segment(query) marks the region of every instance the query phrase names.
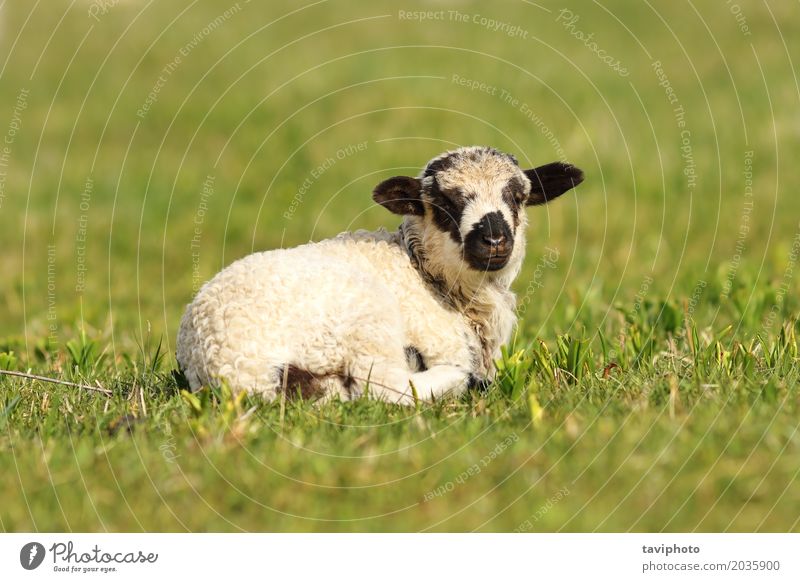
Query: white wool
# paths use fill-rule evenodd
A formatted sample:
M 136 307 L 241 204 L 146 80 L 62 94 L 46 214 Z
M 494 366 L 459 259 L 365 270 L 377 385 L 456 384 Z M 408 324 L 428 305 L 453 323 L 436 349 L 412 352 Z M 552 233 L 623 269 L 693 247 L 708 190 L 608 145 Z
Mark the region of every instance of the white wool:
M 254 254 L 233 263 L 203 286 L 183 317 L 179 333 L 177 358 L 193 390 L 223 379 L 236 388 L 259 392 L 272 399 L 281 391 L 281 370 L 287 363 L 329 379 L 343 398 L 359 396 L 369 378 L 371 392 L 392 401 L 413 402 L 408 379 L 415 380 L 408 370 L 405 347 L 411 345 L 424 354 L 428 372 L 419 372 L 415 386 L 423 399 L 437 395 L 424 376 L 429 375 L 441 387 L 440 394 L 461 387 L 470 373 L 487 372 L 476 368 L 475 357 L 482 348 L 467 319 L 435 298 L 414 268 L 398 234 L 383 231 L 346 233 L 333 239 L 292 248 Z M 351 376 L 360 389 L 347 393 L 343 380 Z

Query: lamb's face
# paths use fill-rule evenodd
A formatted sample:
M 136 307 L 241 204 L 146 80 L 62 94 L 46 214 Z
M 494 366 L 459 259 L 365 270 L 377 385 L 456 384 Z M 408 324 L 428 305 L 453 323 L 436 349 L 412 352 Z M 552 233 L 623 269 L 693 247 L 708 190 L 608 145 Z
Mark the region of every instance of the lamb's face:
M 530 183 L 511 156 L 486 148 L 466 148 L 442 155 L 429 162 L 422 174 L 422 198 L 425 204 L 426 227 L 436 229 L 447 237 L 442 243 L 442 250 L 454 262 L 463 260 L 469 268 L 482 271 L 497 271 L 506 267 L 513 251 L 516 237 L 521 236 L 525 221 L 524 208 L 530 189 Z
M 484 272 L 501 271 L 508 266 L 513 255 L 517 238 L 523 236 L 526 223 L 525 206 L 542 204 L 559 196 L 584 180 L 582 172 L 573 166 L 558 162 L 527 171 L 521 170 L 514 157 L 487 147 L 468 147 L 446 153 L 430 161 L 418 178 L 396 177 L 379 184 L 373 193 L 374 200 L 397 214 L 422 217 L 423 237 L 429 246 L 433 245 L 440 260 L 456 266 L 461 262 L 471 269 Z

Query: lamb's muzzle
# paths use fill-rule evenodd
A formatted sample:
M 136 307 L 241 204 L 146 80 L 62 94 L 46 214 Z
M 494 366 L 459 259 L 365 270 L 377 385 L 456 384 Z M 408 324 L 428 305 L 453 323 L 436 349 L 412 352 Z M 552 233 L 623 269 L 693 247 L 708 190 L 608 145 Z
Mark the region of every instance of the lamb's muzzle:
M 513 157 L 488 147 L 470 147 L 448 152 L 430 161 L 418 177 L 398 176 L 380 183 L 373 192 L 373 200 L 404 219 L 398 231 L 343 233 L 335 238 L 294 248 L 252 254 L 232 264 L 203 286 L 186 311 L 179 330 L 177 358 L 192 389 L 223 381 L 235 389 L 253 391 L 274 399 L 284 391 L 288 397 L 354 399 L 368 393 L 389 402 L 414 403 L 414 391 L 423 401 L 461 392 L 470 386 L 483 385 L 494 376 L 493 362 L 515 325 L 515 299 L 509 288 L 520 269 L 525 251 L 526 206 L 547 203 L 583 181 L 583 173 L 575 167 L 560 161 L 523 172 Z

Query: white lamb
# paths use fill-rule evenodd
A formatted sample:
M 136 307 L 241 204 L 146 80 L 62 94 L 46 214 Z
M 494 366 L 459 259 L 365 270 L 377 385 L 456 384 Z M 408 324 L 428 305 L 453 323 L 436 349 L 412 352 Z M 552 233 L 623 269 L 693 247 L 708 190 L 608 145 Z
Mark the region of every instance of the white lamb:
M 583 173 L 572 165 L 556 162 L 523 172 L 514 157 L 487 147 L 468 147 L 445 153 L 429 162 L 418 178 L 402 176 L 388 179 L 374 188 L 373 200 L 404 219 L 398 231 L 343 233 L 335 238 L 294 248 L 255 253 L 231 264 L 203 286 L 183 316 L 177 342 L 177 360 L 192 389 L 225 380 L 233 389 L 257 392 L 272 400 L 285 391 L 286 397 L 355 399 L 368 390 L 371 396 L 403 404 L 432 399 L 490 381 L 500 346 L 509 340 L 515 321 L 515 297 L 509 288 L 520 269 L 525 251 L 526 206 L 545 204 L 583 181 Z

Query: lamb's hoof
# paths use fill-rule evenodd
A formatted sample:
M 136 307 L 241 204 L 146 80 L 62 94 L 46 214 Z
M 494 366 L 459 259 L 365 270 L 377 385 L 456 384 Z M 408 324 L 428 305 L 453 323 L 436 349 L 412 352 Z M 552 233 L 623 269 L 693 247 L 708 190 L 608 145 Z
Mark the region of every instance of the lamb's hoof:
M 492 381 L 487 378 L 481 377 L 475 374 L 470 373 L 467 387 L 469 391 L 475 391 L 482 394 L 487 393 L 492 383 Z

